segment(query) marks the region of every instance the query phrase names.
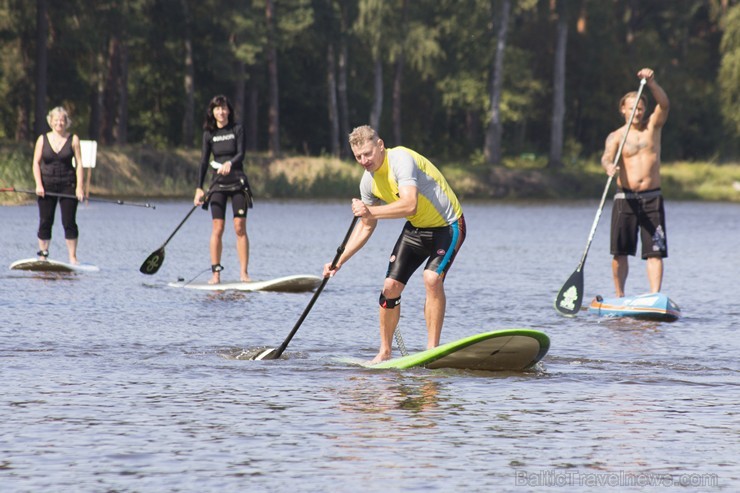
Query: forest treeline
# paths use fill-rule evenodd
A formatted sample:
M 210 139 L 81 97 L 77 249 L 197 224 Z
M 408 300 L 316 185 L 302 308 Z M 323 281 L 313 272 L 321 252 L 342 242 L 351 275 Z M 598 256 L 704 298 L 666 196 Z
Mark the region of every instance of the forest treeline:
M 45 117 L 50 108 L 61 104 L 71 112 L 75 132 L 104 146 L 139 145 L 161 148 L 199 148 L 204 109 L 214 94 L 226 94 L 235 104 L 238 119 L 246 125 L 248 149 L 277 157 L 284 153 L 349 157 L 345 136 L 356 125 L 369 123 L 377 127 L 389 145 L 406 145 L 432 157 L 495 167 L 511 157 L 536 156 L 554 170 L 573 160 L 591 158 L 601 152 L 606 135 L 622 123 L 616 106 L 623 93 L 638 88 L 637 70 L 650 66 L 671 99 L 671 113 L 663 137 L 663 160 L 708 160 L 719 163 L 737 160 L 740 131 L 740 4 L 735 0 L 49 0 L 0 0 L 0 139 L 30 143 L 47 128 Z

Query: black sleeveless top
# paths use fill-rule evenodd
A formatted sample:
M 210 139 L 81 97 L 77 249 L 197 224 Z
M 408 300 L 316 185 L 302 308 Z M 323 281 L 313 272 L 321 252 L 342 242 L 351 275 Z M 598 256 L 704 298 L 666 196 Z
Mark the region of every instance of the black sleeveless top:
M 40 164 L 42 180 L 63 180 L 71 178 L 75 182 L 76 178 L 75 170 L 72 164 L 74 153 L 71 143 L 73 139 L 73 134 L 69 135 L 59 152 L 55 152 L 52 147 L 47 134 L 43 135 L 43 144 Z

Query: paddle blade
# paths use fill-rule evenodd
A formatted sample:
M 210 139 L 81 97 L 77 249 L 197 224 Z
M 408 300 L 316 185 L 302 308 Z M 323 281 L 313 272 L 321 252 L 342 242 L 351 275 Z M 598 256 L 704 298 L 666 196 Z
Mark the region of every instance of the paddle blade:
M 570 277 L 562 287 L 555 300 L 555 309 L 562 315 L 569 317 L 574 317 L 580 310 L 583 299 L 583 287 L 584 281 L 582 269 L 577 269 Z
M 279 358 L 280 354 L 278 352 L 277 348 L 270 348 L 261 352 L 257 355 L 252 358 L 254 360 L 270 360 Z
M 144 274 L 151 275 L 155 274 L 159 269 L 163 262 L 165 257 L 165 253 L 164 248 L 160 248 L 160 249 L 150 254 L 140 267 L 140 272 Z

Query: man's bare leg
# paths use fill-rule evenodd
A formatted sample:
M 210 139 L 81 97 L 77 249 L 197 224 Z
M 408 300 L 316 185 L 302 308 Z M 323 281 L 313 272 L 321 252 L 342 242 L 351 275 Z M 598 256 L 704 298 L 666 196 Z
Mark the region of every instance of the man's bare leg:
M 371 364 L 378 363 L 387 360 L 391 358 L 393 336 L 400 319 L 400 304 L 392 308 L 379 307 L 380 333 L 380 347 L 377 355 L 371 360 Z M 390 279 L 386 279 L 384 284 L 383 295 L 389 299 L 394 299 L 400 297 L 405 285 L 397 281 Z
M 617 297 L 624 297 L 624 293 L 625 285 L 629 270 L 628 259 L 626 256 L 613 256 L 612 266 L 613 278 Z
M 660 292 L 662 286 L 663 268 L 663 260 L 659 257 L 649 257 L 647 260 L 647 274 L 650 286 L 651 293 L 655 293 Z
M 424 309 L 428 333 L 427 350 L 439 346 L 446 308 L 446 295 L 444 289 L 444 278 L 440 276 L 435 272 L 430 270 L 424 270 L 424 280 L 426 291 L 426 297 Z

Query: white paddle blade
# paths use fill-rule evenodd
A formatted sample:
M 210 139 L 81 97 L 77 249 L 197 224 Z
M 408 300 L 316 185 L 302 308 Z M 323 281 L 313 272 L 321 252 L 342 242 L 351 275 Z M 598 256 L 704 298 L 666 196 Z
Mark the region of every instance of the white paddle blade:
M 269 348 L 263 351 L 253 358 L 255 360 L 267 360 L 276 359 L 277 352 L 277 348 Z

